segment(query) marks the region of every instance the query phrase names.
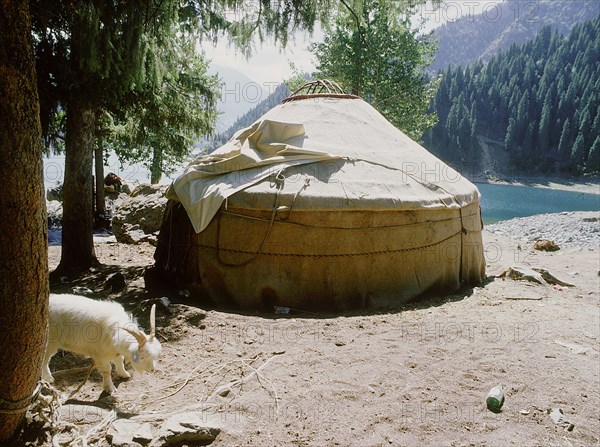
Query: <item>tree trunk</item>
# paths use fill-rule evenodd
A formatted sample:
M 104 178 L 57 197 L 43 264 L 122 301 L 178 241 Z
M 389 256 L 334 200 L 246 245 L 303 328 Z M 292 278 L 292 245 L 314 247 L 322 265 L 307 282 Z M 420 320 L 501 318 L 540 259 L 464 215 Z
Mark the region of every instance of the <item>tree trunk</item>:
M 93 88 L 86 88 L 85 81 L 81 84 L 71 87 L 66 107 L 65 170 L 63 189 L 63 217 L 61 262 L 51 276 L 75 276 L 98 264 L 94 251 L 93 240 L 93 178 L 92 174 L 96 121 L 96 111 L 89 96 Z M 81 36 L 84 27 L 82 15 L 71 24 L 71 44 L 70 63 L 74 73 L 80 73 L 84 78 L 87 73 L 81 69 L 81 57 L 82 47 L 91 44 Z
M 94 148 L 95 122 L 95 112 L 91 105 L 86 102 L 85 95 L 76 90 L 70 94 L 67 106 L 65 172 L 63 187 L 63 216 L 61 261 L 53 275 L 76 275 L 98 264 L 94 251 L 93 240 L 93 179 L 92 172 Z
M 106 213 L 104 183 L 104 172 L 103 149 L 103 140 L 102 136 L 98 136 L 96 141 L 95 152 L 95 174 L 96 180 L 95 185 L 96 189 L 96 212 L 98 216 L 104 216 Z
M 160 182 L 162 175 L 162 169 L 163 157 L 162 148 L 155 146 L 153 150 L 153 155 L 150 172 L 151 176 L 150 183 L 153 184 L 157 184 Z
M 40 377 L 42 360 L 46 346 L 48 314 L 48 285 L 47 222 L 44 192 L 41 132 L 35 66 L 32 48 L 29 8 L 27 0 L 0 1 L 0 99 L 0 176 L 2 183 L 0 190 L 0 208 L 2 215 L 0 226 L 0 407 L 4 411 L 0 412 L 0 444 L 4 445 L 15 433 L 24 417 L 24 409 L 31 401 L 30 397 Z

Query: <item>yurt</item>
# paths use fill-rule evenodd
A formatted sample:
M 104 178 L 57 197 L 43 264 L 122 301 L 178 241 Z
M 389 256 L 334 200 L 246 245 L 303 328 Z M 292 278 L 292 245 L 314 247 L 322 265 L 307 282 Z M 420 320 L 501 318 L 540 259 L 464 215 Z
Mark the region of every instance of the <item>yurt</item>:
M 210 298 L 215 304 L 246 309 L 272 310 L 277 307 L 311 311 L 390 307 L 429 293 L 451 293 L 462 286 L 481 283 L 485 267 L 481 234 L 482 226 L 478 188 L 399 130 L 360 97 L 343 94 L 333 82 L 321 81 L 305 85 L 250 126 L 237 132 L 227 143 L 210 154 L 197 157 L 167 190 L 168 202 L 155 255 L 157 267 L 175 278 L 181 287 Z

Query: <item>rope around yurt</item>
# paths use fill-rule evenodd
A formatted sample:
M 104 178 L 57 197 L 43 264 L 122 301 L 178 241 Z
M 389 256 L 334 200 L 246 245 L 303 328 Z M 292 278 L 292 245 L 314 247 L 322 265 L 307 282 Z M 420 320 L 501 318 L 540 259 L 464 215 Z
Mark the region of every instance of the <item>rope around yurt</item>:
M 284 185 L 285 181 L 285 177 L 283 174 L 284 169 L 281 169 L 275 174 L 274 179 L 276 190 L 274 202 L 268 228 L 262 241 L 258 249 L 252 257 L 240 263 L 230 263 L 223 260 L 221 256 L 220 243 L 221 219 L 221 214 L 219 215 L 217 223 L 217 242 L 216 246 L 217 252 L 217 258 L 222 265 L 229 267 L 241 267 L 249 264 L 255 260 L 261 255 L 273 225 L 279 206 L 280 192 Z
M 310 185 L 310 179 L 306 178 L 302 186 L 295 194 L 289 207 L 280 207 L 280 194 L 286 179 L 283 173 L 285 169 L 281 169 L 274 176 L 273 182 L 276 188 L 273 207 L 269 219 L 245 215 L 228 211 L 226 206 L 220 212 L 217 218 L 217 227 L 216 246 L 198 243 L 196 246 L 203 248 L 216 250 L 217 259 L 225 267 L 241 267 L 250 264 L 260 256 L 274 256 L 304 258 L 337 258 L 404 253 L 428 249 L 444 243 L 460 234 L 461 238 L 469 232 L 464 225 L 464 218 L 475 215 L 463 216 L 462 208 L 458 217 L 429 221 L 427 223 L 445 222 L 459 220 L 461 224 L 460 230 L 440 240 L 427 244 L 411 247 L 353 253 L 330 253 L 326 254 L 296 253 L 281 253 L 265 252 L 264 248 L 275 222 L 278 213 L 284 208 L 288 213 L 285 218 L 281 218 L 276 222 L 313 228 L 324 228 L 338 230 L 361 230 L 377 228 L 389 228 L 415 226 L 423 225 L 423 222 L 391 225 L 385 225 L 381 227 L 337 227 L 314 225 L 289 221 L 295 202 L 300 193 Z M 243 219 L 267 222 L 268 227 L 262 240 L 257 250 L 245 250 L 221 247 L 221 221 L 223 215 L 228 215 Z M 248 255 L 252 255 L 249 259 L 236 263 L 225 261 L 222 257 L 222 252 Z M 460 277 L 462 278 L 462 261 Z

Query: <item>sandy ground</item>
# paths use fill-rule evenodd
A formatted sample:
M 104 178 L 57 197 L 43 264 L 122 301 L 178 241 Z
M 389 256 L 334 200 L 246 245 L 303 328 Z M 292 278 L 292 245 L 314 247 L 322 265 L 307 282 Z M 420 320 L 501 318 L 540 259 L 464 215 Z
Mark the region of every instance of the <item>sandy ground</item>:
M 485 177 L 477 178 L 475 182 L 482 183 L 503 184 L 519 186 L 527 186 L 562 190 L 595 194 L 600 194 L 600 179 L 597 175 L 586 178 L 578 178 L 572 181 L 564 178 L 547 176 L 543 177 L 517 177 L 513 178 L 505 177 Z
M 100 377 L 96 372 L 70 402 L 90 404 L 99 411 L 81 415 L 81 409 L 63 412 L 64 417 L 84 428 L 97 423 L 102 407 L 113 406 L 134 419 L 151 422 L 156 429 L 168 415 L 190 409 L 217 420 L 223 429 L 212 446 L 591 446 L 600 443 L 600 340 L 599 247 L 564 246 L 554 253 L 532 251 L 532 244 L 484 232 L 488 279 L 481 287 L 384 311 L 365 311 L 332 315 L 288 314 L 243 314 L 176 304 L 170 306 L 171 315 L 161 307 L 156 318 L 164 351 L 156 372 L 119 382 L 115 398 L 102 398 Z M 152 264 L 153 247 L 98 244 L 97 253 L 105 266 L 78 281 L 54 288 L 65 292 L 74 286 L 87 286 L 99 296 L 115 298 L 127 303 L 147 328 L 147 314 L 136 303 L 145 298 L 143 268 Z M 519 264 L 542 268 L 575 287 L 562 289 L 493 277 L 508 267 Z M 485 400 L 488 390 L 500 382 L 505 386 L 506 402 L 498 415 L 486 409 Z M 128 279 L 127 291 L 110 295 L 101 289 L 106 274 L 121 270 Z M 57 386 L 65 395 L 76 387 L 86 374 L 56 373 Z M 52 369 L 86 367 L 90 361 L 60 354 L 53 359 Z M 545 410 L 559 407 L 576 427 L 569 432 L 555 425 Z M 49 267 L 57 266 L 61 247 L 50 247 Z M 104 439 L 97 445 L 110 445 Z

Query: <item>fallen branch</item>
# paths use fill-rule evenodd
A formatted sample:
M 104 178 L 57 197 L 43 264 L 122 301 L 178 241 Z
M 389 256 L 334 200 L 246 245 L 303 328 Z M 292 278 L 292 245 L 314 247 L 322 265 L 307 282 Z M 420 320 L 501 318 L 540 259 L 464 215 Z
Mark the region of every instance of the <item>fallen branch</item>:
M 252 368 L 252 371 L 248 374 L 240 379 L 239 379 L 217 388 L 206 400 L 207 402 L 226 389 L 242 384 L 246 382 L 256 375 L 258 375 L 262 369 L 264 369 L 272 359 L 276 357 L 281 354 L 275 354 L 266 360 L 260 367 L 256 369 Z
M 262 383 L 262 379 L 268 382 L 272 389 L 275 400 L 276 408 L 276 414 L 278 417 L 279 413 L 279 405 L 278 401 L 279 401 L 277 392 L 271 380 L 263 376 L 258 369 L 253 368 L 251 365 L 246 365 L 256 373 L 258 379 L 262 386 L 266 388 Z M 264 364 L 260 367 L 261 369 L 264 365 Z

